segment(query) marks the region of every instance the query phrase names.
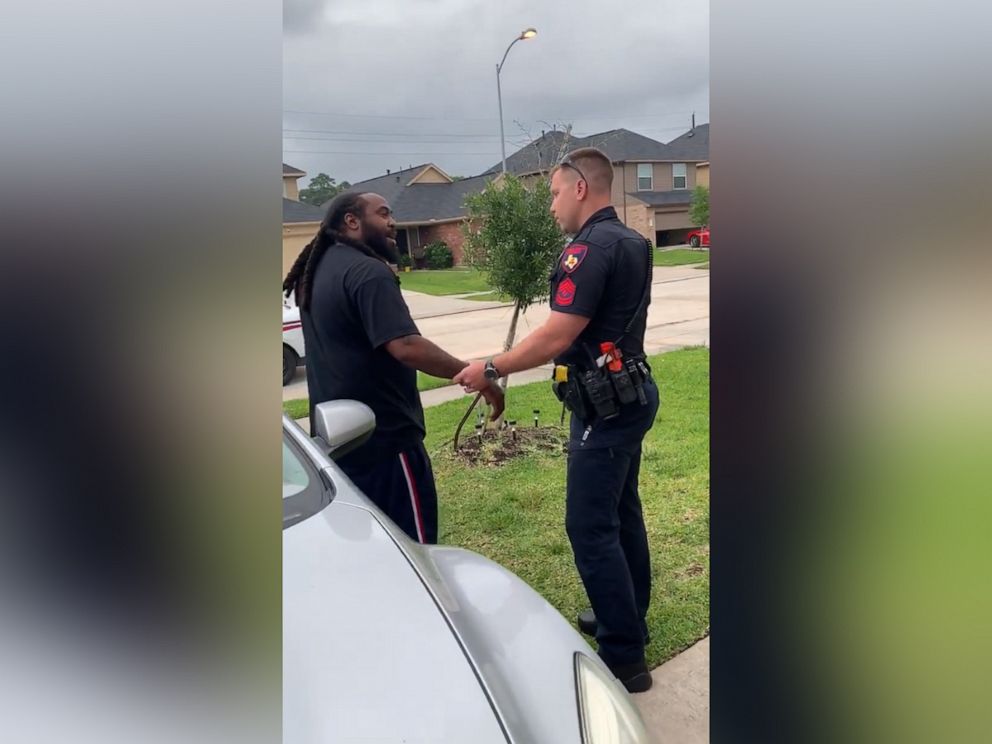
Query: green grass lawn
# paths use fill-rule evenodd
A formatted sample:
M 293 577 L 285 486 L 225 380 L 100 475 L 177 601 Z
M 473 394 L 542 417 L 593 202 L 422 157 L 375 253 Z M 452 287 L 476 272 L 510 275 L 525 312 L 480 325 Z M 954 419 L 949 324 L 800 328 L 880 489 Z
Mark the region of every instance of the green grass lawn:
M 418 370 L 417 377 L 418 390 L 424 391 L 447 386 L 452 384 L 451 380 L 432 376 Z
M 283 408 L 284 412 L 294 419 L 303 418 L 309 415 L 309 398 L 299 398 L 283 402 Z M 447 386 L 451 384 L 450 380 L 435 377 L 419 371 L 417 372 L 418 390 L 424 391 Z
M 284 413 L 294 420 L 307 417 L 309 414 L 309 398 L 300 398 L 282 402 Z
M 667 660 L 709 632 L 709 350 L 700 347 L 658 355 L 650 360 L 661 391 L 661 406 L 654 426 L 645 439 L 640 484 L 641 497 L 652 553 L 653 591 L 648 620 L 652 641 L 646 652 L 651 667 Z M 440 504 L 440 539 L 442 543 L 464 546 L 493 559 L 517 573 L 571 621 L 587 603 L 574 563 L 564 527 L 565 455 L 557 452 L 533 454 L 499 467 L 469 466 L 453 458 L 450 445 L 454 430 L 470 399 L 466 398 L 426 409 L 427 447 L 432 457 Z M 510 389 L 507 398 L 507 418 L 517 420 L 518 427 L 533 422 L 532 409 L 539 409 L 542 425 L 557 424 L 562 409 L 545 382 Z
M 402 289 L 434 295 L 447 295 L 491 291 L 490 287 L 481 273 L 472 269 L 455 268 L 448 270 L 420 270 L 399 273 Z
M 709 251 L 685 249 L 673 249 L 664 251 L 654 250 L 654 266 L 676 266 L 709 262 Z

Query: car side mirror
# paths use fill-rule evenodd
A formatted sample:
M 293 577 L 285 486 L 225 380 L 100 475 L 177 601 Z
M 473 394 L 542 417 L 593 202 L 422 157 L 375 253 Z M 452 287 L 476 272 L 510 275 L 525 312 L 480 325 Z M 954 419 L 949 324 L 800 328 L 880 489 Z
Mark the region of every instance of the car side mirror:
M 375 428 L 375 414 L 366 404 L 353 400 L 336 400 L 319 403 L 314 410 L 314 422 L 315 430 L 311 433 L 316 443 L 335 460 L 357 448 L 369 440 Z

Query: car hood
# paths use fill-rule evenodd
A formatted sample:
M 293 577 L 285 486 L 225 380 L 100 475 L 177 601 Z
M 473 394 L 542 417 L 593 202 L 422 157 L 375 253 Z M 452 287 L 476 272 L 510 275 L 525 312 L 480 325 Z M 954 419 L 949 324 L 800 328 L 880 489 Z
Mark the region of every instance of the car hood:
M 290 743 L 344 741 L 407 742 L 504 742 L 508 741 L 481 684 L 447 621 L 411 564 L 373 514 L 352 504 L 335 502 L 316 515 L 283 531 L 283 740 Z

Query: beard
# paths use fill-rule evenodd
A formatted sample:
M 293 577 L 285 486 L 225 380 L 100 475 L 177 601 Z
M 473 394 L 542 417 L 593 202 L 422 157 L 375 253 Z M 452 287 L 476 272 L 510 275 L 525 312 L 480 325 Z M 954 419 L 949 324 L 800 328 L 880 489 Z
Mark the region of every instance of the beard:
M 376 254 L 390 263 L 398 264 L 400 259 L 399 251 L 396 241 L 387 233 L 374 233 L 365 236 L 365 244 L 375 252 Z

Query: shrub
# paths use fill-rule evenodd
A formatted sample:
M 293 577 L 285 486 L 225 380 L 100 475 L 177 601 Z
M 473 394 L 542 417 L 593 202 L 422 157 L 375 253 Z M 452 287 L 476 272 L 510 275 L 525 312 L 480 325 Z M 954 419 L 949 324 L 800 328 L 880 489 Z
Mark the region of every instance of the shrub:
M 449 246 L 444 241 L 437 241 L 430 244 L 425 247 L 425 262 L 428 269 L 447 269 L 453 267 L 453 254 Z

